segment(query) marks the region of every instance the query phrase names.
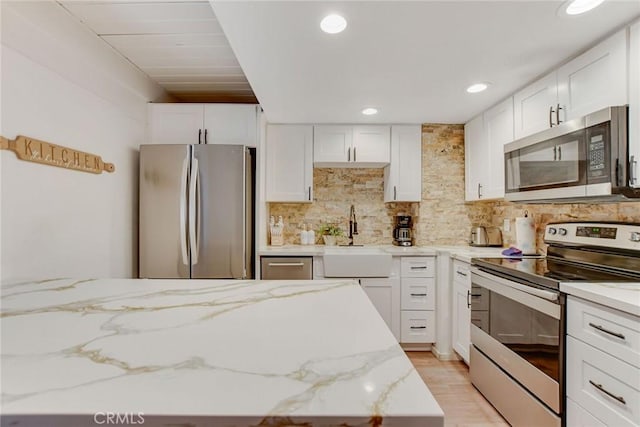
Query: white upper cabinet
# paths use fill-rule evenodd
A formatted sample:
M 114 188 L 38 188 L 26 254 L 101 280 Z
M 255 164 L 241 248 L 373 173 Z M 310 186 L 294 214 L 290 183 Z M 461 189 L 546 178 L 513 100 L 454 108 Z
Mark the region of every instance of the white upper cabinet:
M 627 33 L 624 29 L 560 68 L 557 72 L 558 86 L 558 101 L 564 110 L 566 121 L 594 112 L 606 107 L 627 104 L 627 81 L 626 77 L 627 61 Z
M 148 108 L 149 143 L 156 144 L 196 144 L 200 143 L 219 144 L 237 144 L 255 147 L 257 143 L 257 106 L 252 104 L 217 104 L 163 103 L 155 104 L 151 103 Z
M 465 126 L 465 201 L 471 201 L 483 199 L 496 199 L 504 197 L 504 145 L 514 140 L 513 98 L 509 98 L 468 122 Z
M 159 144 L 196 144 L 203 142 L 204 123 L 203 110 L 203 104 L 184 104 L 170 103 L 168 104 L 149 104 L 148 111 L 148 116 L 149 136 L 148 143 Z
M 309 125 L 268 125 L 266 131 L 266 202 L 311 202 L 313 198 L 313 128 Z
M 391 129 L 391 162 L 384 170 L 384 202 L 420 202 L 422 197 L 422 172 L 421 125 L 393 125 Z
M 518 92 L 514 96 L 514 112 L 515 140 L 551 127 L 555 123 L 557 111 L 557 76 L 555 71 Z
M 630 27 L 629 74 L 629 143 L 631 170 L 630 185 L 634 187 L 640 187 L 640 86 L 640 21 L 638 21 Z
M 314 129 L 314 164 L 318 167 L 382 167 L 390 162 L 390 126 L 383 125 L 361 126 L 317 125 Z
M 256 146 L 257 136 L 257 109 L 256 105 L 244 104 L 204 104 L 204 120 L 205 128 L 208 133 L 208 143 L 217 144 L 236 144 L 241 145 Z
M 515 139 L 519 139 L 567 121 L 599 110 L 608 106 L 623 105 L 628 102 L 627 83 L 627 33 L 626 29 L 619 32 L 558 69 L 520 91 L 514 95 L 514 113 Z

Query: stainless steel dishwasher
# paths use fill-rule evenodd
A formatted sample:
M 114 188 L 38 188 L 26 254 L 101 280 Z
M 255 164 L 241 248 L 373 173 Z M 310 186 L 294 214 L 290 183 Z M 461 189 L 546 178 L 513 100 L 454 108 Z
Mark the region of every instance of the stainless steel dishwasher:
M 268 280 L 312 280 L 312 257 L 287 257 L 263 256 L 261 259 L 261 279 Z

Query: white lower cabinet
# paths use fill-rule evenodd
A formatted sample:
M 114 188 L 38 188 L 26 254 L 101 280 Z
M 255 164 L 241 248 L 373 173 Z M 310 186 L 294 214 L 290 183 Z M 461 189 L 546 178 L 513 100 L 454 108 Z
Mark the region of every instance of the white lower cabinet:
M 468 364 L 469 360 L 470 332 L 471 314 L 470 306 L 471 288 L 470 265 L 467 263 L 457 260 L 453 262 L 453 278 L 452 335 L 452 345 L 455 352 Z
M 367 278 L 359 279 L 361 286 L 378 312 L 394 335 L 398 340 L 400 337 L 399 311 L 400 301 L 400 287 L 399 278 Z
M 584 426 L 602 425 L 623 427 L 640 425 L 640 375 L 638 370 L 640 359 L 637 354 L 638 336 L 640 329 L 640 317 L 625 313 L 569 296 L 567 304 L 567 361 L 566 366 L 567 392 L 567 425 Z
M 435 341 L 435 311 L 417 310 L 402 310 L 401 315 L 401 343 L 416 344 L 431 343 Z

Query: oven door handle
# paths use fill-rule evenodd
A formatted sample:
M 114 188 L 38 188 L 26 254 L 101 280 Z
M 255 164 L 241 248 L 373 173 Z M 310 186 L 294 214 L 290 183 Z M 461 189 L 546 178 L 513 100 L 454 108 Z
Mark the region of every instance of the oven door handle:
M 557 302 L 559 298 L 558 292 L 547 291 L 508 280 L 474 268 L 473 273 L 477 275 L 498 283 L 521 291 L 553 302 Z
M 472 284 L 496 293 L 520 303 L 530 308 L 544 313 L 556 319 L 560 319 L 562 314 L 560 296 L 560 292 L 547 291 L 506 279 L 481 270 L 476 267 L 472 267 Z

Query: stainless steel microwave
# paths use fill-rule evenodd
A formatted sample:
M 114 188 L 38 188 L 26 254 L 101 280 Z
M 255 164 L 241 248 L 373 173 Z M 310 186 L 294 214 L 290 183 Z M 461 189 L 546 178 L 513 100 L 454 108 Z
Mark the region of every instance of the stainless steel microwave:
M 640 198 L 640 188 L 633 188 L 632 183 L 636 182 L 635 159 L 629 155 L 628 132 L 628 106 L 617 106 L 607 108 L 588 115 L 564 123 L 505 145 L 504 149 L 505 169 L 505 199 L 510 201 L 527 202 L 557 202 L 619 201 Z

